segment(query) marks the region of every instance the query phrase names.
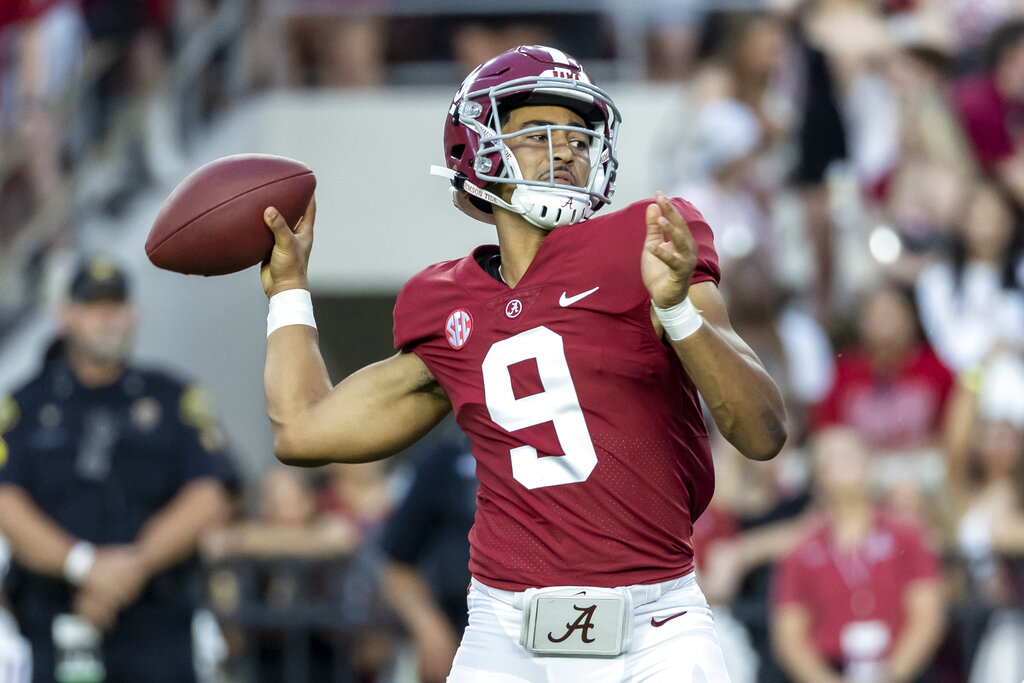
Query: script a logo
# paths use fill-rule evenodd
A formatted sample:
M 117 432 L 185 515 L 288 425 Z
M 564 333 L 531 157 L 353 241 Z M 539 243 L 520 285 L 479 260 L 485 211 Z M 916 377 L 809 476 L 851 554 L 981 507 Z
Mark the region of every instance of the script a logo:
M 592 621 L 593 615 L 596 609 L 596 605 L 592 605 L 587 607 L 580 607 L 573 604 L 573 608 L 581 613 L 574 622 L 566 624 L 567 632 L 556 639 L 551 631 L 547 635 L 548 640 L 553 643 L 561 643 L 570 637 L 574 632 L 578 630 L 582 631 L 581 636 L 582 642 L 587 643 L 592 643 L 596 639 L 588 637 L 590 629 L 594 628 Z

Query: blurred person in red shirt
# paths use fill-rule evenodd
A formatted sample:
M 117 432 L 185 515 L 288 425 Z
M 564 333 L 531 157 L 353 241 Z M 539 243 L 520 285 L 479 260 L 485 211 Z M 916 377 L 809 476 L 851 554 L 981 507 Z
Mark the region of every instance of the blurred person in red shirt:
M 1006 21 L 992 32 L 986 48 L 986 69 L 954 83 L 951 92 L 952 101 L 979 163 L 983 170 L 1003 184 L 1013 196 L 1019 208 L 1024 208 L 1024 19 L 1019 18 Z
M 921 529 L 900 523 L 886 514 L 869 494 L 870 450 L 852 429 L 837 427 L 820 432 L 812 439 L 815 467 L 816 498 L 822 516 L 818 525 L 777 567 L 772 608 L 773 644 L 780 663 L 794 681 L 813 683 L 921 681 L 945 632 L 944 597 L 936 554 L 929 548 Z
M 936 447 L 947 398 L 953 384 L 953 375 L 922 338 L 913 301 L 903 289 L 892 283 L 880 282 L 863 293 L 854 323 L 854 342 L 837 353 L 835 381 L 825 398 L 815 406 L 812 419 L 814 429 L 837 424 L 855 428 L 873 449 L 909 452 Z
M 812 409 L 811 424 L 812 432 L 832 424 L 852 427 L 873 451 L 872 474 L 874 482 L 886 496 L 889 503 L 904 518 L 929 527 L 939 527 L 942 511 L 937 507 L 945 485 L 944 463 L 939 446 L 948 397 L 955 378 L 923 338 L 915 307 L 909 292 L 892 282 L 880 281 L 862 293 L 855 319 L 852 344 L 839 346 L 835 367 L 835 381 L 826 396 Z

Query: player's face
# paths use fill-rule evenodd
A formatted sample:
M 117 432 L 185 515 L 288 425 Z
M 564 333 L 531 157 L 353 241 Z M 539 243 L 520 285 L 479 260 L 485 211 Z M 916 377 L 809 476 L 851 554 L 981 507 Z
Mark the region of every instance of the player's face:
M 135 325 L 135 316 L 133 307 L 129 303 L 114 301 L 99 301 L 90 303 L 71 303 L 65 308 L 62 318 L 63 331 L 68 342 L 76 352 L 99 362 L 125 362 L 130 354 L 133 342 Z
M 557 106 L 524 106 L 512 111 L 509 120 L 503 127 L 502 132 L 507 134 L 522 130 L 527 131 L 506 140 L 506 144 L 515 156 L 525 180 L 532 180 L 579 186 L 586 185 L 590 172 L 590 161 L 589 154 L 591 137 L 583 132 L 553 129 L 550 134 L 545 130 L 527 130 L 535 127 L 549 125 L 587 127 L 580 115 L 566 108 Z M 508 186 L 509 194 L 513 188 Z

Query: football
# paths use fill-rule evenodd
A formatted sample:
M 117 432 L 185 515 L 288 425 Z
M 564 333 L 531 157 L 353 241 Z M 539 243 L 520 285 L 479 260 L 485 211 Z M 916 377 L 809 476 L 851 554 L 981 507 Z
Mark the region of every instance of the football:
M 302 216 L 314 193 L 316 182 L 313 172 L 303 163 L 285 157 L 260 154 L 240 154 L 220 158 L 200 167 L 181 182 L 164 202 L 151 228 L 145 246 L 146 253 L 153 264 L 163 269 L 186 274 L 219 275 L 236 272 L 260 263 L 270 256 L 275 239 L 263 220 L 264 209 L 275 206 L 290 226 L 294 226 Z

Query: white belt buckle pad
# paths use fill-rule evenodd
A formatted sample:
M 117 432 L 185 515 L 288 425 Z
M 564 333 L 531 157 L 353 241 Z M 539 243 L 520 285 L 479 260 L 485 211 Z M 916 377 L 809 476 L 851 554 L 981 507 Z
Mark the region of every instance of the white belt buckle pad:
M 628 647 L 632 623 L 632 595 L 624 589 L 585 587 L 552 587 L 526 590 L 520 642 L 526 649 L 537 655 L 588 656 L 618 656 Z

